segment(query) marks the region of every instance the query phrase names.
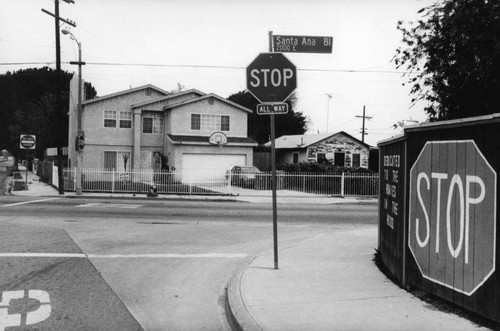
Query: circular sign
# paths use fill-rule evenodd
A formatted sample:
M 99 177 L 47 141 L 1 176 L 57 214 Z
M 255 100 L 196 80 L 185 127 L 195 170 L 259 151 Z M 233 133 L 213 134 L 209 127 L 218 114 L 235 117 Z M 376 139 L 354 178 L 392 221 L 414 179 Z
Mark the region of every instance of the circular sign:
M 495 269 L 496 213 L 496 173 L 472 140 L 442 141 L 427 142 L 410 171 L 409 214 L 408 245 L 424 278 L 467 295 L 473 294 L 491 275 Z
M 297 87 L 297 75 L 295 65 L 291 62 L 281 53 L 261 53 L 247 68 L 247 90 L 251 93 L 261 102 L 284 102 Z
M 210 144 L 219 145 L 219 146 L 227 144 L 227 137 L 223 132 L 217 131 L 213 133 L 212 133 L 210 137 L 209 138 L 209 142 Z
M 34 135 L 20 135 L 20 148 L 23 149 L 35 149 L 36 145 L 36 136 Z

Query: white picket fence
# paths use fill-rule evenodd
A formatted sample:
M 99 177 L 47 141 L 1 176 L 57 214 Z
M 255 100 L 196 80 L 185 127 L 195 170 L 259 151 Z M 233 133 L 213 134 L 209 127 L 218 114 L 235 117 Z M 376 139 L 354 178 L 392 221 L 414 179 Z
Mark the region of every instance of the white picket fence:
M 262 172 L 256 173 L 254 178 L 248 182 L 242 182 L 238 180 L 229 173 L 225 175 L 212 175 L 205 173 L 159 172 L 147 170 L 128 172 L 121 172 L 113 170 L 91 169 L 82 169 L 82 192 L 139 193 L 148 193 L 153 186 L 159 194 L 184 194 L 231 195 L 235 194 L 244 195 L 256 195 L 260 192 L 272 190 L 272 177 L 270 172 Z M 297 193 L 297 195 L 306 194 L 344 196 L 378 196 L 379 180 L 378 174 L 338 173 L 286 173 L 278 170 L 277 175 L 277 191 L 287 190 L 289 194 Z M 64 174 L 66 191 L 74 191 L 76 182 L 76 169 L 65 169 Z

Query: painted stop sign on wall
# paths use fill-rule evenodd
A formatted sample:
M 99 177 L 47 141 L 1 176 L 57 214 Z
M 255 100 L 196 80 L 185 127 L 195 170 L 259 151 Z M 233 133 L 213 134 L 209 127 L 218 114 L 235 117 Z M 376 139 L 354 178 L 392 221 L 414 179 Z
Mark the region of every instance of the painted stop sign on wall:
M 408 244 L 423 277 L 461 293 L 471 295 L 483 284 L 494 271 L 495 267 L 496 211 L 496 173 L 472 140 L 442 141 L 427 142 L 410 171 L 409 234 Z

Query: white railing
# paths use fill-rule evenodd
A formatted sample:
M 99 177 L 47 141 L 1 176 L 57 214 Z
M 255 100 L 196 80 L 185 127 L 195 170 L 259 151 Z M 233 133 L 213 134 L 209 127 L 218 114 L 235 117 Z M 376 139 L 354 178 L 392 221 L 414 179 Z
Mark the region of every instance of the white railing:
M 244 180 L 231 173 L 224 175 L 201 172 L 197 173 L 183 173 L 179 171 L 171 172 L 156 172 L 152 170 L 145 170 L 129 172 L 121 172 L 114 170 L 90 169 L 82 169 L 82 192 L 141 193 L 148 193 L 153 186 L 159 194 L 182 194 L 231 195 L 235 194 L 244 195 L 258 195 L 272 189 L 272 177 L 270 172 L 260 172 L 246 178 Z M 338 173 L 286 173 L 282 171 L 277 171 L 277 191 L 287 191 L 288 195 L 300 195 L 307 194 L 345 196 L 377 196 L 379 187 L 378 174 Z M 65 173 L 65 189 L 69 191 L 75 191 L 76 169 L 66 169 Z

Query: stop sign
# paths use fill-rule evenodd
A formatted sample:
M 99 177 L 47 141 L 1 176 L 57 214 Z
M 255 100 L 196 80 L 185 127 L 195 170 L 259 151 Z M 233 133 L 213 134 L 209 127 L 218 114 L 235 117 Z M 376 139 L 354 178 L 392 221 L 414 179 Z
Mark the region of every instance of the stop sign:
M 269 102 L 284 102 L 297 87 L 296 67 L 281 53 L 260 53 L 257 57 L 247 68 L 247 90 L 255 96 L 259 101 L 264 103 Z
M 496 217 L 496 173 L 472 140 L 442 141 L 427 142 L 410 171 L 409 233 L 408 244 L 423 277 L 461 293 L 471 295 L 483 284 L 494 271 L 495 267 Z

